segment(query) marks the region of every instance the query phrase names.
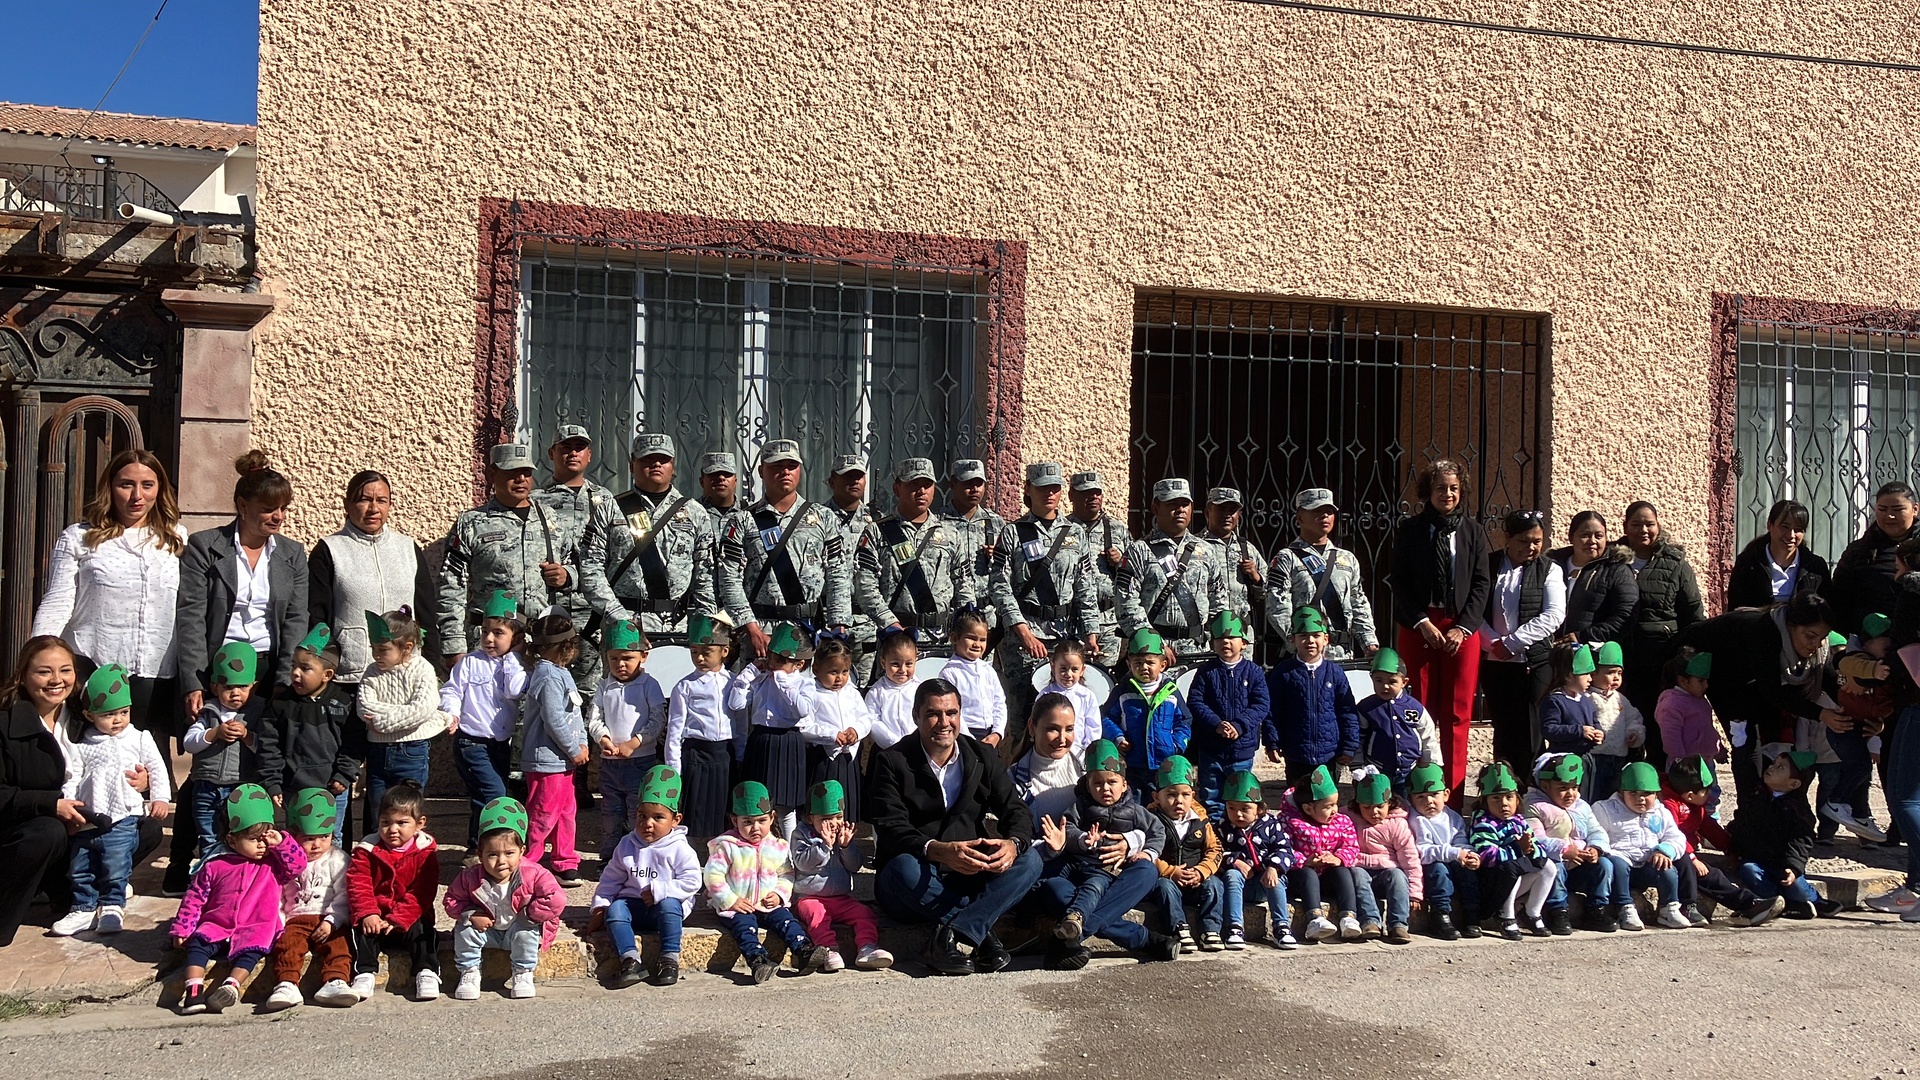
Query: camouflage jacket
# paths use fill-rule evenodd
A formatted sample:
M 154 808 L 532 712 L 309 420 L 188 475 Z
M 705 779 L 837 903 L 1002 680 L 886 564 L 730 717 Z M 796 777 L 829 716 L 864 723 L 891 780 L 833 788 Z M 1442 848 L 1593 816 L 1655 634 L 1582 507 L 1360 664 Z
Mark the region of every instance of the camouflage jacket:
M 940 517 L 952 534 L 963 561 L 970 565 L 976 602 L 984 606 L 991 603 L 990 584 L 994 555 L 985 549 L 997 543 L 1006 526 L 1005 518 L 984 506 L 976 508 L 971 517 L 964 517 L 950 510 L 942 513 Z
M 715 610 L 713 562 L 716 556 L 717 538 L 709 511 L 696 499 L 685 499 L 673 489 L 655 497 L 632 489 L 615 500 L 620 519 L 608 532 L 606 565 L 612 590 L 624 609 L 640 613 L 644 631 L 666 630 L 677 626 L 690 611 L 711 615 Z M 647 548 L 635 554 L 640 542 L 651 533 L 653 539 Z M 659 523 L 657 515 L 673 510 L 671 519 Z
M 720 537 L 718 604 L 738 627 L 752 622 L 804 620 L 817 628 L 852 625 L 852 584 L 851 561 L 838 526 L 829 509 L 797 497 L 784 515 L 763 502 L 756 503 Z M 789 529 L 793 535 L 779 561 L 770 567 L 767 561 Z
M 1116 582 L 1118 620 L 1121 633 L 1129 638 L 1137 629 L 1150 624 L 1167 639 L 1205 642 L 1207 625 L 1214 613 L 1227 605 L 1228 595 L 1225 568 L 1219 563 L 1214 547 L 1191 531 L 1176 541 L 1157 528 L 1134 544 Z M 1162 602 L 1161 595 L 1169 586 L 1175 591 Z
M 604 561 L 583 564 L 580 553 L 587 545 L 578 520 L 558 514 L 537 498 L 524 514 L 494 501 L 459 515 L 447 537 L 438 598 L 442 647 L 450 652 L 467 650 L 477 645 L 481 612 L 494 591 L 504 589 L 515 598 L 524 616 L 533 617 L 554 603 L 589 610 L 595 602 L 614 603 L 604 577 Z M 551 590 L 543 581 L 540 564 L 551 561 L 567 567 L 568 580 L 561 588 Z
M 1031 622 L 1039 636 L 1084 638 L 1098 631 L 1097 573 L 1092 566 L 1094 551 L 1081 527 L 1062 514 L 1047 522 L 1029 513 L 1004 527 L 995 546 L 990 596 L 1004 628 Z
M 868 524 L 855 548 L 855 595 L 860 610 L 877 626 L 904 625 L 944 633 L 954 608 L 977 601 L 970 565 L 963 560 L 953 528 L 939 516 L 930 514 L 924 522 L 914 523 L 892 514 Z

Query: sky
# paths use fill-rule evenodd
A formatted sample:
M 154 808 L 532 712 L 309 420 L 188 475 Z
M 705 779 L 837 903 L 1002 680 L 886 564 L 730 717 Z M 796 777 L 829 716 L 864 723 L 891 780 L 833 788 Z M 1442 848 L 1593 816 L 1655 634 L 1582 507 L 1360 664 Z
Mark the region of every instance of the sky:
M 102 110 L 240 123 L 256 122 L 258 35 L 258 0 L 168 0 L 153 30 L 106 101 Z M 26 0 L 0 0 L 9 40 L 14 43 L 0 67 L 0 101 L 92 109 L 109 86 L 160 6 L 161 0 L 85 0 L 81 3 Z

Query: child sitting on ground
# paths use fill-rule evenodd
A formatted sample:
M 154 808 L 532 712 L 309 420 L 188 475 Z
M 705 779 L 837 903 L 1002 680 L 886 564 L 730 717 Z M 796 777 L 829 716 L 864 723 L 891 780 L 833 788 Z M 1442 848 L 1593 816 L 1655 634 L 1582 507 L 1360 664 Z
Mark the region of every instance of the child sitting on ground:
M 603 868 L 593 897 L 589 932 L 605 927 L 621 960 L 612 984 L 617 988 L 631 987 L 644 980 L 661 987 L 674 985 L 679 979 L 683 921 L 701 887 L 701 866 L 682 825 L 683 777 L 667 765 L 653 767 L 643 780 L 631 832 L 624 835 Z M 636 934 L 657 931 L 660 939 L 659 963 L 650 973 L 646 970 Z
M 1226 949 L 1242 949 L 1245 945 L 1244 895 L 1249 886 L 1258 889 L 1266 900 L 1268 915 L 1267 938 L 1274 947 L 1284 950 L 1295 950 L 1299 945 L 1292 932 L 1285 877 L 1296 864 L 1284 821 L 1277 815 L 1266 812 L 1261 784 L 1251 771 L 1236 771 L 1228 776 L 1224 791 L 1225 819 L 1221 832 L 1223 855 L 1221 870 Z
M 1234 772 L 1252 770 L 1259 748 L 1260 735 L 1270 720 L 1268 689 L 1264 671 L 1245 655 L 1246 633 L 1243 621 L 1230 611 L 1220 610 L 1209 623 L 1210 644 L 1215 656 L 1199 666 L 1190 687 L 1188 701 L 1194 719 L 1187 755 L 1198 768 L 1198 799 L 1213 821 L 1222 821 L 1224 805 L 1221 795 L 1226 776 Z
M 569 615 L 556 605 L 532 622 L 529 628 L 527 661 L 531 666 L 524 703 L 521 760 L 529 815 L 528 856 L 536 864 L 545 859 L 551 842 L 550 868 L 563 888 L 573 888 L 582 882 L 578 869 L 580 859 L 575 845 L 577 805 L 572 773 L 589 760 L 589 749 L 577 688 L 569 669 L 578 656 L 581 641 Z
M 68 721 L 67 767 L 61 799 L 78 801 L 89 825 L 68 838 L 72 909 L 52 925 L 50 933 L 59 938 L 91 929 L 103 935 L 121 932 L 141 820 L 148 816 L 165 818 L 169 811 L 171 770 L 148 732 L 131 726 L 131 681 L 126 669 L 114 663 L 97 669 L 85 684 L 81 710 Z M 143 768 L 147 773 L 151 803 L 129 783 L 129 775 Z
M 1428 912 L 1430 933 L 1444 941 L 1480 937 L 1478 881 L 1479 857 L 1470 845 L 1465 819 L 1448 805 L 1449 791 L 1441 765 L 1424 760 L 1408 774 L 1408 789 L 1412 811 L 1408 822 L 1422 861 L 1423 907 Z
M 1687 929 L 1692 926 L 1680 906 L 1677 861 L 1685 857 L 1686 841 L 1673 817 L 1659 802 L 1660 781 L 1653 765 L 1636 761 L 1622 771 L 1618 793 L 1595 806 L 1595 816 L 1608 835 L 1611 851 L 1629 863 L 1629 887 L 1635 891 L 1653 886 L 1658 896 L 1658 925 L 1670 929 Z M 1636 931 L 1644 928 L 1634 903 L 1621 906 L 1617 916 L 1622 929 Z
M 1390 944 L 1411 943 L 1410 924 L 1412 905 L 1422 902 L 1424 881 L 1419 853 L 1404 810 L 1396 804 L 1387 774 L 1365 768 L 1354 779 L 1354 801 L 1347 814 L 1354 819 L 1358 853 L 1355 866 L 1369 876 L 1373 893 L 1381 900 L 1386 920 L 1385 939 Z M 1370 932 L 1378 935 L 1380 927 L 1375 925 Z
M 1764 791 L 1739 810 L 1730 829 L 1731 855 L 1737 863 L 1737 879 L 1769 906 L 1765 913 L 1755 912 L 1748 925 L 1759 926 L 1776 912 L 1794 920 L 1838 913 L 1839 905 L 1819 897 L 1805 876 L 1816 824 L 1808 803 L 1807 786 L 1814 773 L 1815 755 L 1807 751 L 1795 751 L 1783 744 L 1769 744 L 1760 748 Z M 1776 897 L 1784 900 L 1778 908 L 1771 906 Z
M 880 970 L 892 966 L 893 955 L 880 947 L 875 912 L 853 896 L 853 880 L 863 863 L 855 838 L 855 825 L 847 819 L 848 799 L 840 782 L 831 779 L 815 783 L 810 790 L 807 816 L 791 838 L 789 856 L 794 875 L 792 908 L 809 935 L 825 952 L 823 970 L 834 973 L 845 968 L 833 926 L 843 923 L 852 929 L 856 946 L 854 965 L 861 970 Z
M 255 736 L 262 785 L 279 805 L 291 793 L 317 788 L 332 795 L 337 810 L 331 846 L 344 854 L 343 836 L 352 791 L 366 753 L 366 727 L 354 713 L 354 689 L 335 682 L 342 655 L 325 623 L 316 625 L 295 649 L 288 686 L 276 689 Z M 345 922 L 338 924 L 344 934 Z
M 730 802 L 730 829 L 712 840 L 703 876 L 710 904 L 736 943 L 756 985 L 769 981 L 779 970 L 758 937 L 761 926 L 785 939 L 795 970 L 802 975 L 824 967 L 827 952 L 814 944 L 803 925 L 788 908 L 792 893 L 788 844 L 773 833 L 774 805 L 765 785 L 753 780 L 734 786 Z
M 968 735 L 987 746 L 997 747 L 1006 736 L 1008 719 L 1005 689 L 998 672 L 987 657 L 989 630 L 986 617 L 977 609 L 968 607 L 955 612 L 949 630 L 953 654 L 941 671 L 941 676 L 959 689 L 962 706 L 962 722 Z
M 464 868 L 447 890 L 444 911 L 455 920 L 453 955 L 459 978 L 453 996 L 460 1001 L 478 1000 L 481 984 L 480 965 L 486 948 L 508 952 L 511 966 L 509 998 L 526 1000 L 535 996 L 534 973 L 541 952 L 552 943 L 569 900 L 549 870 L 525 858 L 528 815 L 520 802 L 505 797 L 491 801 L 481 812 L 478 864 Z
M 1085 759 L 1086 771 L 1074 788 L 1074 804 L 1061 818 L 1042 817 L 1040 830 L 1045 848 L 1068 861 L 1064 874 L 1076 888 L 1054 932 L 1061 941 L 1077 946 L 1084 937 L 1085 922 L 1117 875 L 1103 863 L 1103 854 L 1109 844 L 1125 844 L 1124 834 L 1138 831 L 1146 840 L 1135 858 L 1160 859 L 1167 842 L 1166 826 L 1160 817 L 1129 797 L 1122 756 L 1113 742 L 1103 739 L 1090 744 Z
M 519 724 L 529 667 L 521 658 L 525 628 L 516 600 L 504 590 L 495 590 L 485 607 L 478 648 L 464 654 L 453 667 L 439 697 L 441 710 L 457 717 L 454 763 L 469 796 L 466 845 L 470 857 L 477 848 L 479 813 L 486 804 L 507 794 L 508 777 L 515 764 L 511 758 L 511 743 Z
M 1389 778 L 1394 794 L 1405 798 L 1409 774 L 1423 760 L 1444 766 L 1436 725 L 1422 704 L 1404 691 L 1408 683 L 1405 663 L 1394 649 L 1382 648 L 1373 657 L 1369 668 L 1374 692 L 1356 705 L 1360 731 L 1360 759 Z
M 1102 716 L 1103 736 L 1114 743 L 1127 759 L 1127 783 L 1141 803 L 1150 803 L 1156 772 L 1167 758 L 1183 754 L 1191 738 L 1191 713 L 1175 681 L 1165 676 L 1169 659 L 1162 635 L 1144 626 L 1133 634 L 1125 649 L 1129 676 L 1125 685 L 1116 689 Z
M 216 652 L 208 673 L 209 695 L 181 740 L 182 751 L 194 757 L 190 772 L 191 809 L 203 860 L 217 853 L 222 809 L 236 786 L 257 775 L 253 731 L 265 709 L 267 699 L 254 693 L 260 655 L 246 642 L 227 642 Z
M 183 1014 L 218 1013 L 239 1004 L 241 984 L 273 945 L 280 926 L 280 900 L 283 889 L 303 872 L 307 861 L 300 845 L 273 827 L 275 805 L 262 787 L 249 783 L 236 786 L 221 807 L 222 847 L 199 867 L 168 931 L 174 947 L 186 951 L 186 986 L 180 1010 Z M 209 965 L 223 956 L 230 964 L 229 977 L 209 993 L 204 986 Z
M 723 666 L 729 649 L 729 633 L 707 616 L 695 614 L 688 617 L 690 652 L 696 669 L 681 679 L 671 691 L 666 732 L 663 738 L 662 763 L 677 774 L 682 785 L 676 811 L 682 814 L 688 836 L 704 840 L 724 830 L 733 763 L 733 721 L 725 709 L 725 696 L 730 677 Z
M 1357 838 L 1352 820 L 1338 811 L 1339 791 L 1327 766 L 1317 766 L 1293 787 L 1285 807 L 1285 821 L 1294 855 L 1294 869 L 1287 874 L 1288 894 L 1299 898 L 1307 922 L 1302 936 L 1310 945 L 1337 936 L 1350 941 L 1363 937 L 1362 926 L 1356 915 L 1360 877 Z M 1337 918 L 1337 923 L 1328 917 L 1330 909 Z
M 436 840 L 426 832 L 425 795 L 413 782 L 403 782 L 383 792 L 376 810 L 377 831 L 359 841 L 351 852 L 348 873 L 354 976 L 350 987 L 361 1001 L 372 997 L 382 952 L 399 949 L 408 951 L 414 976 L 413 1000 L 435 1001 L 441 989 L 435 907 L 439 883 Z
M 633 818 L 642 777 L 659 761 L 660 742 L 666 728 L 668 704 L 660 685 L 644 669 L 651 646 L 636 620 L 608 625 L 603 641 L 606 672 L 595 693 L 593 714 L 586 724 L 588 739 L 601 752 L 598 764 L 602 822 L 599 849 L 603 864 Z
M 1480 859 L 1478 887 L 1483 906 L 1494 906 L 1500 934 L 1509 940 L 1520 940 L 1523 935 L 1518 913 L 1523 909 L 1527 927 L 1535 936 L 1546 937 L 1552 933 L 1541 915 L 1558 875 L 1557 864 L 1538 849 L 1531 829 L 1519 815 L 1520 794 L 1512 769 L 1504 762 L 1494 762 L 1482 769 L 1477 782 L 1482 804 L 1473 819 L 1468 842 Z
M 303 967 L 311 953 L 324 981 L 313 997 L 316 1005 L 346 1008 L 361 1000 L 351 990 L 350 906 L 346 886 L 348 855 L 334 841 L 342 812 L 334 795 L 321 787 L 297 790 L 287 810 L 288 833 L 296 840 L 306 859 L 306 867 L 280 891 L 280 910 L 284 925 L 271 951 L 276 984 L 264 1007 L 270 1011 L 302 1005 L 301 980 Z
M 1602 739 L 1590 750 L 1582 797 L 1589 802 L 1609 798 L 1617 789 L 1618 777 L 1628 760 L 1630 752 L 1643 746 L 1646 739 L 1645 719 L 1637 708 L 1621 691 L 1624 672 L 1623 650 L 1617 641 L 1599 644 L 1595 656 L 1595 671 L 1587 697 L 1594 704 L 1596 726 L 1602 733 Z
M 921 680 L 915 672 L 920 653 L 912 630 L 903 629 L 885 634 L 878 643 L 876 661 L 880 676 L 867 691 L 865 701 L 871 722 L 871 741 L 876 750 L 888 748 L 915 732 L 916 728 L 912 713 L 912 702 Z
M 1050 656 L 1051 679 L 1040 694 L 1057 693 L 1066 697 L 1073 706 L 1076 721 L 1074 753 L 1083 754 L 1092 743 L 1102 737 L 1100 712 L 1103 704 L 1086 684 L 1087 649 L 1082 641 L 1071 638 L 1064 638 L 1055 644 Z
M 1699 907 L 1697 897 L 1704 894 L 1748 925 L 1765 910 L 1771 916 L 1774 900 L 1761 900 L 1750 890 L 1738 884 L 1718 868 L 1709 865 L 1699 853 L 1705 841 L 1724 853 L 1731 850 L 1731 838 L 1706 809 L 1709 790 L 1714 781 L 1714 767 L 1702 756 L 1692 755 L 1671 761 L 1663 778 L 1662 804 L 1674 818 L 1687 842 L 1687 857 L 1679 879 L 1683 912 L 1695 926 L 1712 922 Z
M 1560 863 L 1560 878 L 1565 891 L 1579 894 L 1583 900 L 1583 929 L 1609 934 L 1619 929 L 1613 911 L 1632 900 L 1628 884 L 1630 869 L 1624 860 L 1611 853 L 1606 832 L 1594 816 L 1591 805 L 1580 795 L 1586 768 L 1579 754 L 1544 754 L 1534 762 L 1534 787 L 1526 793 L 1523 811 L 1543 852 Z M 1556 889 L 1544 912 L 1551 933 L 1560 937 L 1571 933 L 1570 917 L 1561 889 Z
M 1268 674 L 1272 721 L 1262 733 L 1270 761 L 1284 761 L 1288 782 L 1297 785 L 1317 768 L 1351 764 L 1360 749 L 1359 719 L 1350 683 L 1340 663 L 1326 661 L 1329 638 L 1324 614 L 1315 607 L 1301 607 L 1294 612 L 1292 632 L 1294 655 L 1277 663 Z
M 1191 952 L 1197 945 L 1186 916 L 1187 903 L 1198 906 L 1202 932 L 1197 947 L 1210 952 L 1223 950 L 1222 915 L 1223 883 L 1216 877 L 1224 852 L 1211 822 L 1193 802 L 1195 769 L 1185 756 L 1173 755 L 1162 761 L 1157 774 L 1153 809 L 1164 831 L 1164 844 L 1155 862 L 1161 878 L 1157 884 L 1157 898 L 1165 910 L 1170 929 L 1182 952 Z

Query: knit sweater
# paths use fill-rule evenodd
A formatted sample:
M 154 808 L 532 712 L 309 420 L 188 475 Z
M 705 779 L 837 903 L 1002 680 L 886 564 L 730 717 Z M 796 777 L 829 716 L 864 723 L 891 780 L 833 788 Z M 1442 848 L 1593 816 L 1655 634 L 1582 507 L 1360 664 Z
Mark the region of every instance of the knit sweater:
M 507 904 L 508 910 L 540 928 L 542 949 L 549 947 L 557 932 L 569 899 L 550 870 L 535 861 L 523 859 L 511 880 Z M 506 913 L 493 908 L 481 899 L 481 887 L 487 880 L 484 867 L 477 864 L 464 868 L 448 888 L 443 904 L 445 912 L 458 922 L 477 914 L 486 915 L 502 923 L 508 921 Z
M 170 927 L 171 936 L 182 940 L 196 935 L 210 942 L 228 941 L 230 953 L 271 949 L 283 924 L 280 903 L 283 889 L 307 868 L 305 853 L 291 836 L 283 833 L 279 845 L 268 849 L 264 859 L 258 862 L 228 851 L 208 859 L 196 873 Z
M 1655 719 L 1661 731 L 1663 749 L 1671 758 L 1698 755 L 1717 761 L 1726 747 L 1715 721 L 1711 703 L 1705 697 L 1696 697 L 1675 686 L 1662 692 L 1656 704 Z
M 1036 836 L 1042 817 L 1062 818 L 1074 808 L 1079 783 L 1085 772 L 1081 756 L 1071 751 L 1056 759 L 1043 758 L 1035 751 L 1031 751 L 1008 767 L 1008 774 L 1016 793 L 1032 810 Z
M 622 837 L 601 873 L 591 904 L 593 911 L 606 907 L 615 899 L 637 900 L 649 890 L 655 903 L 668 899 L 680 901 L 684 908 L 701 889 L 701 865 L 683 827 L 677 826 L 665 836 L 651 843 L 644 842 L 638 834 L 631 832 Z
M 1337 812 L 1323 825 L 1305 816 L 1289 798 L 1285 805 L 1285 822 L 1297 865 L 1304 865 L 1316 854 L 1333 854 L 1344 867 L 1357 865 L 1359 854 L 1357 834 L 1351 819 Z
M 280 895 L 280 908 L 283 922 L 298 916 L 320 916 L 338 931 L 345 931 L 351 924 L 350 904 L 347 892 L 347 872 L 350 860 L 347 852 L 336 847 L 307 862 L 303 870 L 283 886 Z
M 1382 821 L 1369 825 L 1360 818 L 1357 809 L 1350 809 L 1347 814 L 1355 829 L 1358 855 L 1354 865 L 1367 870 L 1399 869 L 1406 875 L 1410 902 L 1419 903 L 1423 898 L 1424 877 L 1421 858 L 1404 810 L 1394 807 Z
M 1605 693 L 1595 690 L 1588 693 L 1585 698 L 1594 706 L 1594 723 L 1604 734 L 1603 741 L 1592 748 L 1591 753 L 1623 757 L 1627 755 L 1630 749 L 1644 745 L 1646 733 L 1645 720 L 1639 709 L 1620 691 Z
M 66 744 L 67 772 L 61 798 L 81 801 L 90 820 L 98 827 L 147 814 L 147 804 L 141 793 L 133 788 L 125 773 L 137 767 L 146 767 L 149 780 L 148 796 L 157 804 L 171 801 L 171 772 L 150 734 L 130 725 L 111 737 L 90 725 L 77 743 Z
M 1002 736 L 1006 735 L 1008 721 L 1006 696 L 1001 678 L 989 659 L 971 660 L 953 656 L 942 669 L 941 676 L 958 688 L 962 710 L 961 720 L 968 733 L 978 738 L 991 734 Z
M 792 894 L 788 844 L 771 833 L 756 845 L 748 842 L 731 830 L 713 838 L 709 845 L 709 856 L 703 871 L 703 880 L 713 910 L 723 917 L 731 917 L 731 908 L 742 899 L 747 899 L 760 911 L 789 905 Z M 764 899 L 770 893 L 778 902 L 769 906 Z
M 424 741 L 448 730 L 457 720 L 439 708 L 440 685 L 432 664 L 417 650 L 404 662 L 384 671 L 370 665 L 362 676 L 357 704 L 361 717 L 367 724 L 369 741 L 376 744 L 387 744 Z

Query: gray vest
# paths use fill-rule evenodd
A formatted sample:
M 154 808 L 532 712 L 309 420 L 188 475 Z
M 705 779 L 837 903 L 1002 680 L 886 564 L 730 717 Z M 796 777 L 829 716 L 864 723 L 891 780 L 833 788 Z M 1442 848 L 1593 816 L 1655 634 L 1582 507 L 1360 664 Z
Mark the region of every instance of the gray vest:
M 355 684 L 372 661 L 364 613 L 370 611 L 383 613 L 414 604 L 419 555 L 413 539 L 389 527 L 373 537 L 347 526 L 320 541 L 328 548 L 335 567 L 333 640 L 340 646 L 343 658 L 337 681 Z M 429 612 L 414 612 L 416 619 L 427 625 L 433 614 Z

